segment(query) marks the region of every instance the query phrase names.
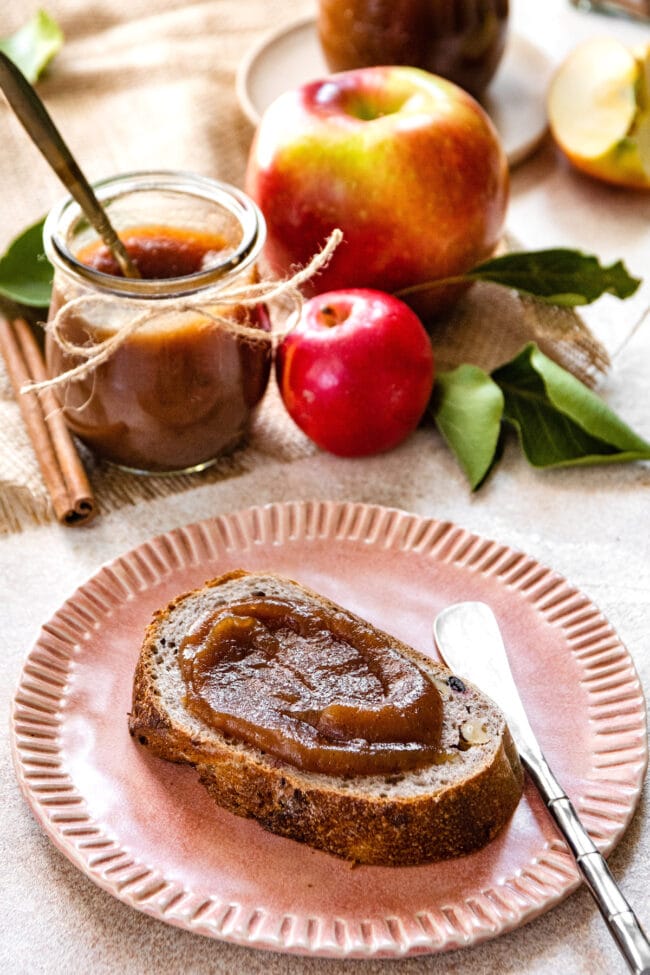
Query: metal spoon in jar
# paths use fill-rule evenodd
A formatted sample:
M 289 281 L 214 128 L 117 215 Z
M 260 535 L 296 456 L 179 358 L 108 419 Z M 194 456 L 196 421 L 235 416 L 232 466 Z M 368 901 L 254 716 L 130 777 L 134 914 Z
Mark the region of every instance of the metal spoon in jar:
M 28 134 L 66 188 L 77 202 L 85 215 L 112 253 L 125 277 L 137 278 L 141 276 L 113 227 L 106 212 L 97 198 L 90 184 L 60 134 L 39 96 L 21 72 L 5 54 L 0 51 L 0 85 L 10 105 Z

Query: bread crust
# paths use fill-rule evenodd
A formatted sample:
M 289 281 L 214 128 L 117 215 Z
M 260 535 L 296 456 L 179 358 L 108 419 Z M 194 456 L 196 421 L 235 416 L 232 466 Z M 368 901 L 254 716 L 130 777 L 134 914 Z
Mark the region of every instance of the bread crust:
M 178 721 L 155 680 L 161 665 L 161 632 L 187 600 L 200 599 L 209 589 L 236 588 L 239 582 L 297 586 L 302 596 L 333 612 L 349 612 L 301 585 L 268 573 L 258 574 L 238 570 L 208 581 L 203 588 L 181 595 L 156 613 L 146 632 L 134 676 L 132 710 L 129 716 L 129 732 L 140 744 L 162 759 L 194 765 L 206 790 L 218 804 L 234 814 L 253 819 L 272 832 L 358 863 L 404 866 L 461 856 L 483 847 L 503 828 L 519 802 L 523 787 L 523 769 L 504 718 L 493 703 L 465 681 L 463 694 L 475 712 L 489 714 L 494 730 L 488 741 L 449 753 L 454 761 L 442 770 L 443 783 L 435 788 L 410 787 L 419 774 L 407 772 L 391 776 L 358 776 L 348 779 L 303 771 L 246 744 L 233 741 L 209 727 Z M 452 672 L 386 634 L 389 643 L 414 661 L 441 687 Z M 452 708 L 460 708 L 453 690 L 442 704 L 446 721 Z

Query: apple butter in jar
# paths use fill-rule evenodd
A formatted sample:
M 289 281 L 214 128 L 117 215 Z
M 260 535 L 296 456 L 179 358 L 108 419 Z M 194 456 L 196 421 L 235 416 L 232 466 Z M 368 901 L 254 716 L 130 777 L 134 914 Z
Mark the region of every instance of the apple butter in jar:
M 267 386 L 271 361 L 270 321 L 263 304 L 239 304 L 236 298 L 257 282 L 256 261 L 266 237 L 262 213 L 244 193 L 227 184 L 185 173 L 150 172 L 116 176 L 94 187 L 141 277 L 127 279 L 72 199 L 64 200 L 47 218 L 44 231 L 45 250 L 55 270 L 46 349 L 49 376 L 57 377 L 78 366 L 78 372 L 55 386 L 68 426 L 97 456 L 137 473 L 176 473 L 202 470 L 245 440 L 255 410 Z
M 509 9 L 508 0 L 319 0 L 317 27 L 320 43 L 329 69 L 335 72 L 379 65 L 402 65 L 418 67 L 451 80 L 477 98 L 482 94 L 496 71 L 505 47 Z

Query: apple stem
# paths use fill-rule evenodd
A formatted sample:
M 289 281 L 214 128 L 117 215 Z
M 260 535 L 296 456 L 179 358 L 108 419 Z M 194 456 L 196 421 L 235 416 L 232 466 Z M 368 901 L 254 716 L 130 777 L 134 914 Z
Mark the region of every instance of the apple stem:
M 319 309 L 319 317 L 322 324 L 327 327 L 332 327 L 338 325 L 342 321 L 340 317 L 332 306 L 327 305 Z

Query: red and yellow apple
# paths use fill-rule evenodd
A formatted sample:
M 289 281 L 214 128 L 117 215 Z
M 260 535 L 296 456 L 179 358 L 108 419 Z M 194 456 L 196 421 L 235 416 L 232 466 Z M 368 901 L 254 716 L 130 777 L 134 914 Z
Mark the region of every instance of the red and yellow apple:
M 253 140 L 246 174 L 246 189 L 260 207 L 267 222 L 266 258 L 273 272 L 282 276 L 309 262 L 337 226 L 344 237 L 328 266 L 312 280 L 309 294 L 357 286 L 393 292 L 429 281 L 460 275 L 493 253 L 502 233 L 508 198 L 508 166 L 500 140 L 488 116 L 473 98 L 454 84 L 416 68 L 388 66 L 342 72 L 282 94 L 267 108 Z
M 586 40 L 569 54 L 556 73 L 549 90 L 547 102 L 550 128 L 557 145 L 578 169 L 604 181 L 619 185 L 646 189 L 650 188 L 650 46 L 643 49 L 633 50 L 614 38 L 603 37 Z
M 390 294 L 368 289 L 349 289 L 317 295 L 304 303 L 297 326 L 283 338 L 276 353 L 276 377 L 284 404 L 297 425 L 320 447 L 339 456 L 360 457 L 388 450 L 400 443 L 416 428 L 428 404 L 434 380 L 434 362 L 430 339 L 418 317 L 406 304 Z

